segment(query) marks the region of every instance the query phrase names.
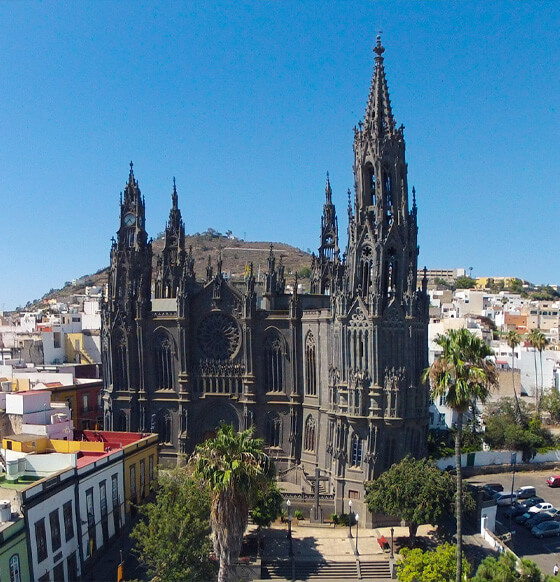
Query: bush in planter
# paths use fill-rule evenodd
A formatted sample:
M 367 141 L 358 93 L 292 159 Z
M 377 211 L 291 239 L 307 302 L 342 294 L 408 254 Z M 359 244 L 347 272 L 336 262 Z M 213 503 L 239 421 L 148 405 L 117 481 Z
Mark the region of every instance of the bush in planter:
M 332 513 L 330 517 L 330 518 L 334 525 L 340 524 L 339 523 L 339 518 L 338 514 L 334 513 Z
M 294 513 L 294 518 L 298 520 L 302 520 L 304 516 L 303 517 L 303 512 L 300 510 L 295 510 Z
M 339 523 L 344 526 L 348 526 L 349 524 L 349 515 L 345 513 L 341 513 L 339 517 Z

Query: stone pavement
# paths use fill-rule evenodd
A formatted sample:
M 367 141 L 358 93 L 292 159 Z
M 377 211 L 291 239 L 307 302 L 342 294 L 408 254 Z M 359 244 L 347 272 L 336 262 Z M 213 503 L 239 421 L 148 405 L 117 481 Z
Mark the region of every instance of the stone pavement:
M 355 561 L 356 557 L 355 551 L 357 542 L 359 560 L 368 561 L 389 559 L 390 551 L 383 551 L 376 540 L 384 535 L 390 545 L 391 539 L 390 527 L 383 527 L 371 529 L 360 527 L 356 537 L 356 527 L 352 528 L 352 538 L 348 538 L 349 528 L 340 526 L 334 527 L 330 525 L 316 525 L 303 521 L 299 523 L 293 519 L 292 526 L 292 536 L 293 552 L 296 559 L 339 561 Z M 265 545 L 262 556 L 264 560 L 287 559 L 289 550 L 289 542 L 287 538 L 288 524 L 275 524 L 264 533 Z M 394 527 L 394 539 L 408 536 L 408 527 Z M 418 536 L 429 535 L 434 530 L 430 525 L 419 526 Z

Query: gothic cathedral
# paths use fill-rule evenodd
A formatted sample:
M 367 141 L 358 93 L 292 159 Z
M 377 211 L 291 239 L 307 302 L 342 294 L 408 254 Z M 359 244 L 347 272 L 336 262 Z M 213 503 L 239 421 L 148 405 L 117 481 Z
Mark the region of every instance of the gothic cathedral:
M 428 301 L 425 276 L 417 285 L 417 211 L 414 193 L 409 207 L 403 126 L 398 127 L 392 112 L 384 66 L 383 49 L 378 36 L 373 77 L 364 118 L 354 130 L 354 201 L 348 192 L 348 236 L 346 252 L 340 257 L 338 223 L 327 176 L 318 255 L 313 257 L 310 294 L 286 293 L 283 267 L 270 250 L 265 285 L 259 289 L 252 271 L 241 285 L 225 279 L 220 262 L 207 266 L 203 277 L 197 277 L 193 258 L 185 246 L 185 232 L 174 183 L 163 251 L 152 266 L 152 248 L 145 229 L 145 204 L 132 168 L 121 201 L 120 224 L 116 240 L 112 242 L 108 291 L 102 314 L 102 342 L 105 430 L 159 432 L 162 462 L 175 462 L 179 454 L 188 454 L 224 420 L 241 430 L 254 424 L 257 435 L 264 438 L 282 479 L 304 485 L 318 468 L 324 478 L 322 488 L 335 495 L 335 511 L 344 511 L 347 499 L 353 499 L 355 509 L 363 505 L 364 481 L 374 478 L 408 453 L 417 456 L 425 455 L 428 417 L 429 393 L 420 376 L 427 365 Z

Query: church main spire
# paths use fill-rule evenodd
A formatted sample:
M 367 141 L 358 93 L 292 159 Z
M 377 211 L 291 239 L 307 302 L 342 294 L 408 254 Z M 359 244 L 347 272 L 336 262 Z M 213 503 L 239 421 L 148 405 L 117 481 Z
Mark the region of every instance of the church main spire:
M 385 74 L 383 54 L 385 50 L 381 43 L 381 38 L 378 34 L 376 46 L 372 51 L 376 54 L 375 61 L 375 66 L 368 101 L 364 118 L 364 124 L 365 128 L 379 139 L 388 134 L 393 134 L 395 130 L 395 120 L 393 116 L 390 100 L 387 82 Z

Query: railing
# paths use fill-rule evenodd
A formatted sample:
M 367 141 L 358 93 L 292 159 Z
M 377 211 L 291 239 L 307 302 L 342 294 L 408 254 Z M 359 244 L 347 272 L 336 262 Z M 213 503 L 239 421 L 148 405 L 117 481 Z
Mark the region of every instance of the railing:
M 282 496 L 285 498 L 303 500 L 303 501 L 310 500 L 315 500 L 315 493 L 307 493 L 302 491 L 297 493 L 291 492 L 282 492 Z M 335 497 L 335 493 L 327 494 L 323 494 L 319 493 L 319 500 L 328 501 L 334 501 Z

